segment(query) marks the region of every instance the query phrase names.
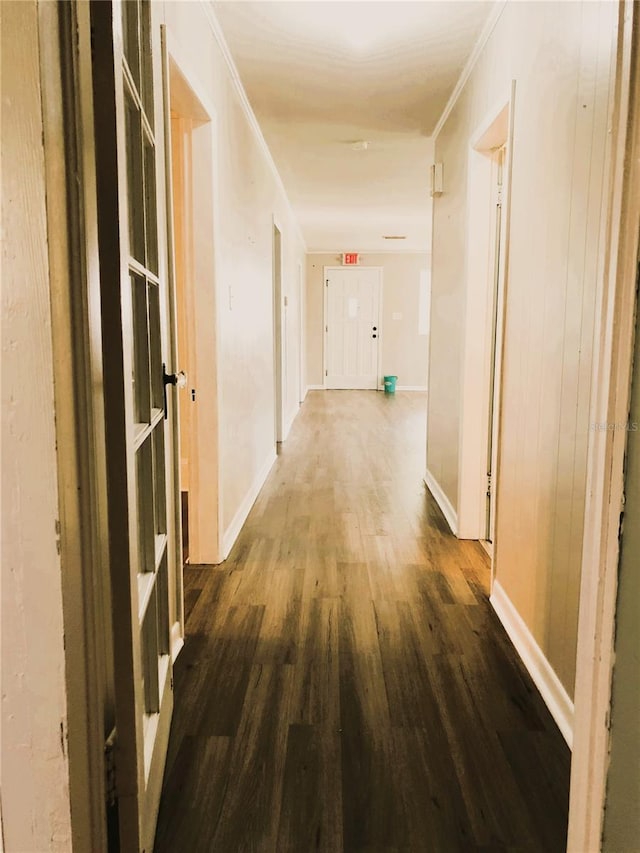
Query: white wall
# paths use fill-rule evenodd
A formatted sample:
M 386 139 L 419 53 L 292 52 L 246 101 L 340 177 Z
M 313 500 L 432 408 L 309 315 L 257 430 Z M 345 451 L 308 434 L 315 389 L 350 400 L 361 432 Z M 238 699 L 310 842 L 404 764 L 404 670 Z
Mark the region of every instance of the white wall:
M 465 299 L 467 163 L 469 140 L 488 114 L 507 98 L 512 79 L 516 80 L 510 232 L 505 326 L 501 457 L 497 490 L 496 577 L 569 694 L 573 693 L 584 503 L 592 341 L 608 107 L 611 90 L 611 61 L 616 29 L 616 3 L 507 3 L 454 107 L 436 139 L 436 160 L 444 163 L 445 193 L 434 202 L 432 305 L 427 466 L 455 509 L 457 504 L 461 366 Z
M 382 361 L 382 375 L 398 375 L 398 386 L 426 388 L 427 373 L 428 335 L 419 334 L 418 321 L 419 294 L 421 273 L 429 271 L 429 255 L 420 253 L 382 253 L 361 255 L 361 266 L 378 266 L 383 268 Z M 306 345 L 307 385 L 323 385 L 324 306 L 324 266 L 341 266 L 341 254 L 308 254 L 307 259 Z M 399 318 L 394 319 L 393 314 L 401 314 Z
M 237 528 L 274 455 L 274 403 L 272 285 L 272 240 L 274 215 L 282 232 L 283 296 L 287 296 L 284 349 L 287 353 L 283 424 L 290 423 L 299 407 L 299 309 L 298 262 L 304 262 L 304 245 L 287 200 L 249 118 L 202 3 L 165 2 L 164 12 L 169 38 L 189 79 L 198 81 L 198 89 L 215 111 L 216 138 L 214 143 L 217 166 L 214 188 L 217 214 L 215 253 L 217 275 L 221 409 L 220 414 L 223 530 L 227 535 Z
M 36 2 L 0 3 L 2 42 L 2 216 L 3 238 L 2 279 L 2 808 L 4 840 L 7 851 L 67 852 L 72 848 L 67 749 L 67 719 L 60 560 L 56 527 L 59 517 L 56 469 L 55 420 L 43 148 L 38 39 L 38 18 Z

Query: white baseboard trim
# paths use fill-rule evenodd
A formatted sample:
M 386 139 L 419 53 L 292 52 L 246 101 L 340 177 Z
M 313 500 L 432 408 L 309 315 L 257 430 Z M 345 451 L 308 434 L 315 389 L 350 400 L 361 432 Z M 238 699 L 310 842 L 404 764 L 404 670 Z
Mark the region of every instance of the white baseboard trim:
M 489 558 L 493 559 L 493 543 L 483 539 L 478 540 L 480 545 L 485 552 Z
M 237 510 L 232 521 L 223 536 L 223 560 L 226 560 L 234 544 L 269 473 L 277 458 L 276 452 L 274 447 L 269 453 L 262 466 L 258 472 L 251 486 Z
M 180 622 L 176 621 L 172 626 L 171 631 L 171 649 L 172 663 L 175 663 L 178 656 L 184 645 L 184 638 Z
M 283 435 L 283 442 L 287 439 L 293 424 L 300 411 L 301 403 L 297 403 L 291 412 L 284 426 Z
M 427 386 L 411 385 L 397 385 L 395 390 L 402 391 L 413 391 L 424 392 L 428 391 Z
M 574 704 L 527 626 L 499 582 L 494 581 L 490 602 L 541 695 L 570 749 L 573 743 Z
M 458 529 L 458 523 L 457 514 L 449 500 L 431 472 L 427 470 L 423 480 L 443 513 L 452 533 L 457 537 Z
M 308 385 L 305 393 L 305 397 L 308 392 L 308 391 L 319 390 L 325 390 L 325 386 L 323 385 Z

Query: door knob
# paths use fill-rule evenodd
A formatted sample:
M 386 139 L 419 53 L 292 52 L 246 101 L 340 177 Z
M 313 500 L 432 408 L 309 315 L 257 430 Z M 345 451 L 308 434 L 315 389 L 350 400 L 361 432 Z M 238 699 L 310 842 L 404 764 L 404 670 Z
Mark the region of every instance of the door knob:
M 163 379 L 164 385 L 170 384 L 179 388 L 183 388 L 186 387 L 187 381 L 187 375 L 184 371 L 180 371 L 174 374 L 168 374 L 165 372 L 163 372 Z
M 166 420 L 168 415 L 167 396 L 167 385 L 171 385 L 178 388 L 182 388 L 186 387 L 187 381 L 187 376 L 185 372 L 181 371 L 171 374 L 166 374 L 166 366 L 163 362 L 163 394 L 164 416 Z

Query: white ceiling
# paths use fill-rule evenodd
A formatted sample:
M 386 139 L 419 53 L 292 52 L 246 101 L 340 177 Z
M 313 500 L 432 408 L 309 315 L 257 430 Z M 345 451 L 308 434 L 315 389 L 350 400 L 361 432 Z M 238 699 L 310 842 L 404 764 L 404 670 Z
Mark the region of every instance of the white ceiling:
M 493 3 L 433 0 L 409 2 L 334 1 L 254 2 L 217 0 L 213 6 L 250 101 L 303 230 L 309 251 L 430 251 L 429 167 L 432 161 L 432 133 L 488 15 Z M 364 140 L 369 143 L 367 150 L 354 150 L 353 143 Z M 385 241 L 382 235 L 406 235 L 406 240 Z

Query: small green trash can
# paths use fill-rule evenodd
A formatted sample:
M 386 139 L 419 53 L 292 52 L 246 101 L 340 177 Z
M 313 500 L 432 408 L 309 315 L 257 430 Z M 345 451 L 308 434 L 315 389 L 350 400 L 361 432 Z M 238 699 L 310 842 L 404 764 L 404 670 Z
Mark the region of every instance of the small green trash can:
M 393 375 L 391 376 L 384 376 L 384 392 L 387 394 L 394 394 L 396 389 L 396 384 L 398 377 Z

